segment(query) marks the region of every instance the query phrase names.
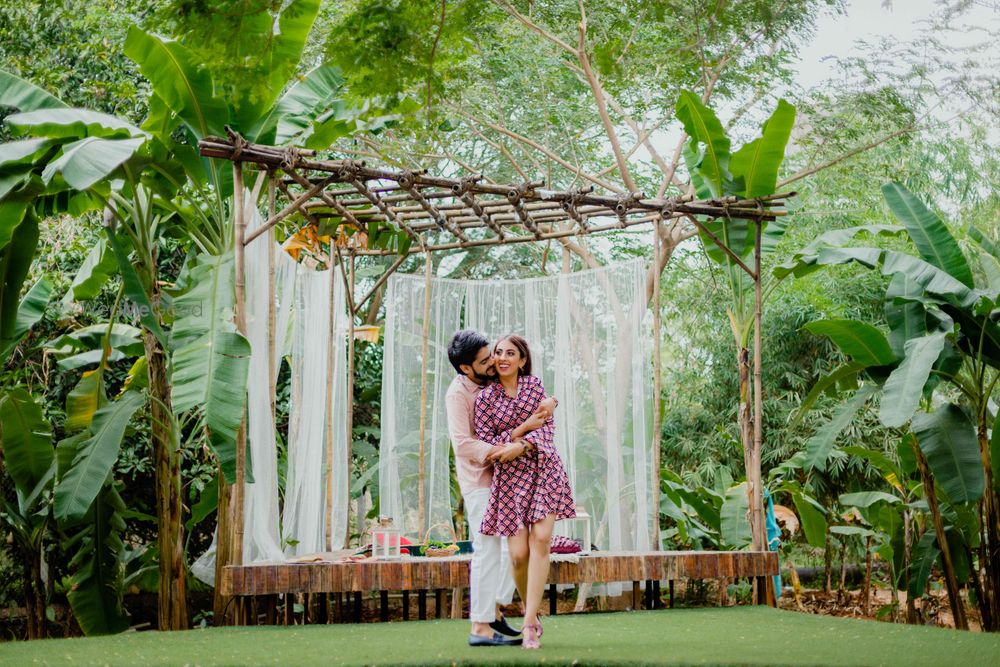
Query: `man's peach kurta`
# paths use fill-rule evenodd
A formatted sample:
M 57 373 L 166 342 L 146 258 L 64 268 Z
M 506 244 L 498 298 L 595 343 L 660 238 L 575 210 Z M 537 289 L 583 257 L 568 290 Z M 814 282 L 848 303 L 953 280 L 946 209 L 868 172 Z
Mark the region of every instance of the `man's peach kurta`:
M 462 494 L 466 495 L 475 490 L 492 486 L 493 465 L 485 463 L 485 459 L 492 449 L 491 445 L 476 438 L 474 422 L 474 409 L 475 401 L 482 387 L 464 375 L 457 375 L 447 390 L 446 399 L 449 432 L 454 450 L 457 477 Z

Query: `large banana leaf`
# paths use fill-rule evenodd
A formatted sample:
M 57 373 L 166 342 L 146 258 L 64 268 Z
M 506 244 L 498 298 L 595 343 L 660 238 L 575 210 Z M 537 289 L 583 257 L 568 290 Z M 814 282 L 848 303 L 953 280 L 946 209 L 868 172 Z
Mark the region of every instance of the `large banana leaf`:
M 21 495 L 28 495 L 51 468 L 54 455 L 51 426 L 45 418 L 41 407 L 27 391 L 20 387 L 13 387 L 0 396 L 0 439 L 6 468 Z
M 244 414 L 250 347 L 248 341 L 236 331 L 232 318 L 234 298 L 233 255 L 217 256 L 201 255 L 191 269 L 189 290 L 174 301 L 178 316 L 171 334 L 170 346 L 173 351 L 172 401 L 175 411 L 182 412 L 198 408 L 202 411 L 211 443 L 227 480 L 235 480 L 236 434 Z
M 933 367 L 940 357 L 945 345 L 945 336 L 942 332 L 908 340 L 904 345 L 905 357 L 898 367 L 892 371 L 885 384 L 883 396 L 880 407 L 880 420 L 885 426 L 895 428 L 901 427 L 911 418 L 918 407 L 920 399 Z
M 140 321 L 163 345 L 166 341 L 166 335 L 163 331 L 158 320 L 157 311 L 153 306 L 150 300 L 145 287 L 123 246 L 110 228 L 105 228 L 109 245 L 114 253 L 123 282 L 125 294 L 132 302 L 132 307 L 137 311 Z
M 912 427 L 936 481 L 953 503 L 973 502 L 982 497 L 984 489 L 984 473 L 974 424 L 960 407 L 949 403 L 929 413 L 920 413 L 913 418 Z
M 101 408 L 94 414 L 90 429 L 90 437 L 79 445 L 71 467 L 56 486 L 54 507 L 56 519 L 76 518 L 84 515 L 105 483 L 117 458 L 125 429 L 132 416 L 145 402 L 145 396 L 138 392 L 128 392 L 119 399 Z
M 125 42 L 125 54 L 135 62 L 152 87 L 155 94 L 180 117 L 197 139 L 210 135 L 224 135 L 224 127 L 229 121 L 229 107 L 224 100 L 217 97 L 211 77 L 207 70 L 200 67 L 188 49 L 179 42 L 165 39 L 145 32 L 136 26 L 131 26 Z
M 857 412 L 862 408 L 871 396 L 875 393 L 876 387 L 870 384 L 866 384 L 855 393 L 850 400 L 838 406 L 830 420 L 821 426 L 806 444 L 806 454 L 804 465 L 806 470 L 814 469 L 824 470 L 826 463 L 839 435 L 849 426 Z
M 885 336 L 878 328 L 860 321 L 844 319 L 830 319 L 811 322 L 804 327 L 813 334 L 826 336 L 847 356 L 866 367 L 887 365 L 897 361 Z
M 692 172 L 697 171 L 714 197 L 721 197 L 727 189 L 731 189 L 733 178 L 729 168 L 731 144 L 720 121 L 713 111 L 703 104 L 699 96 L 689 91 L 681 91 L 676 106 L 676 115 L 684 126 L 685 131 L 692 139 L 703 147 L 696 157 L 696 163 L 688 163 L 688 169 Z
M 43 276 L 30 288 L 18 306 L 13 335 L 10 339 L 0 340 L 0 360 L 6 359 L 16 345 L 20 343 L 30 330 L 42 317 L 50 299 L 53 287 L 48 278 Z
M 38 219 L 30 208 L 21 208 L 19 222 L 15 225 L 8 243 L 0 245 L 0 349 L 7 349 L 18 340 L 18 317 L 21 304 L 20 297 L 20 290 L 27 276 L 39 237 Z M 2 205 L 0 205 L 0 214 L 4 213 Z M 0 220 L 0 228 L 4 221 Z
M 751 541 L 750 527 L 747 518 L 748 505 L 747 492 L 747 483 L 743 482 L 728 489 L 720 512 L 722 541 L 729 549 L 741 549 L 748 545 Z
M 126 526 L 121 514 L 125 509 L 124 503 L 112 484 L 104 486 L 79 524 L 79 529 L 63 546 L 64 550 L 77 549 L 70 563 L 72 574 L 67 596 L 75 617 L 84 633 L 88 636 L 119 633 L 128 628 L 128 619 L 122 607 L 123 569 L 120 556 L 124 547 L 121 536 Z
M 0 70 L 0 106 L 13 108 L 23 111 L 31 111 L 39 109 L 67 107 L 65 103 L 37 86 L 5 71 Z
M 882 191 L 889 206 L 893 213 L 905 226 L 919 253 L 923 259 L 944 271 L 970 288 L 974 287 L 972 272 L 958 244 L 938 216 L 924 206 L 924 204 L 903 186 L 897 183 L 889 183 L 882 186 Z
M 805 536 L 809 545 L 815 548 L 823 548 L 826 542 L 827 524 L 824 510 L 812 499 L 801 493 L 794 493 L 792 496 L 794 504 L 798 512 Z
M 921 537 L 914 550 L 911 563 L 911 571 L 908 594 L 917 597 L 922 596 L 934 564 L 940 554 L 934 530 L 932 529 L 926 531 Z
M 66 396 L 66 419 L 64 423 L 65 430 L 70 434 L 88 428 L 91 424 L 95 413 L 107 402 L 104 390 L 102 369 L 85 371 L 75 387 Z
M 95 298 L 99 293 L 117 267 L 117 262 L 113 253 L 109 248 L 105 239 L 101 238 L 88 254 L 74 278 L 69 290 L 67 291 L 66 300 L 76 300 L 83 301 Z
M 5 118 L 5 122 L 15 134 L 51 138 L 82 138 L 89 137 L 120 138 L 142 137 L 147 136 L 141 129 L 115 116 L 85 109 L 73 108 L 50 108 L 13 114 Z
M 1000 246 L 995 241 L 991 239 L 983 232 L 975 226 L 970 226 L 968 230 L 969 237 L 975 241 L 979 246 L 1000 263 Z
M 899 498 L 888 493 L 876 491 L 861 492 L 841 494 L 838 501 L 843 505 L 863 508 L 867 508 L 877 503 L 883 502 L 890 504 L 895 504 L 903 502 Z
M 885 295 L 884 311 L 890 330 L 888 339 L 893 352 L 898 358 L 904 356 L 904 346 L 907 341 L 927 334 L 925 306 L 920 302 L 922 288 L 905 273 L 897 273 L 892 276 Z
M 46 346 L 57 359 L 57 363 L 61 368 L 74 369 L 102 361 L 106 345 L 109 350 L 108 361 L 116 361 L 128 357 L 135 357 L 144 354 L 144 347 L 139 329 L 129 325 L 118 323 L 111 325 L 110 336 L 108 336 L 108 324 L 103 323 L 79 329 L 49 342 Z
M 288 81 L 294 74 L 320 7 L 320 0 L 293 0 L 284 6 L 276 23 L 268 12 L 259 12 L 262 23 L 260 32 L 266 32 L 263 40 L 249 30 L 247 34 L 237 34 L 235 38 L 245 41 L 248 49 L 259 49 L 262 43 L 267 43 L 270 47 L 266 64 L 268 83 L 265 94 L 258 93 L 251 99 L 242 98 L 239 102 L 235 120 L 243 131 L 255 126 L 268 109 L 272 107 Z
M 54 139 L 43 137 L 8 142 L 0 145 L 0 171 L 5 172 L 32 165 L 45 154 L 53 150 L 57 143 Z
M 794 124 L 796 113 L 795 107 L 782 99 L 773 113 L 763 125 L 761 137 L 750 142 L 739 149 L 732 156 L 729 166 L 735 179 L 742 178 L 744 185 L 743 194 L 747 197 L 758 197 L 773 194 L 776 186 L 778 171 L 784 158 L 786 147 Z
M 344 80 L 339 70 L 329 66 L 320 66 L 309 72 L 302 80 L 298 81 L 281 97 L 255 130 L 256 135 L 267 135 L 276 129 L 274 143 L 280 145 L 287 143 L 309 131 L 321 113 L 340 100 L 343 93 Z
M 47 164 L 42 173 L 43 182 L 50 184 L 58 175 L 71 188 L 82 191 L 107 178 L 120 166 L 134 156 L 146 142 L 146 138 L 109 139 L 98 137 L 88 137 L 63 146 L 61 156 Z

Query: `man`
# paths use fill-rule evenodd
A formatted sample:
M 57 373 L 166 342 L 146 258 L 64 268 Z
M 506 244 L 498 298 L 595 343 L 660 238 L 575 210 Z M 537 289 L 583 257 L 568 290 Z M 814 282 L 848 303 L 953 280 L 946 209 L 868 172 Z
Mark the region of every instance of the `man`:
M 555 398 L 546 398 L 534 415 L 511 435 L 512 442 L 496 447 L 475 438 L 474 407 L 476 398 L 483 387 L 495 374 L 490 343 L 484 335 L 472 330 L 464 330 L 455 334 L 448 348 L 449 359 L 458 374 L 446 393 L 446 405 L 449 431 L 455 454 L 456 472 L 463 498 L 473 543 L 473 552 L 470 576 L 470 617 L 472 628 L 469 638 L 469 646 L 494 646 L 517 645 L 521 643 L 520 632 L 511 627 L 499 612 L 498 605 L 511 603 L 515 586 L 501 536 L 480 535 L 479 529 L 490 495 L 494 461 L 512 461 L 532 446 L 520 438 L 529 431 L 539 428 L 552 413 L 556 405 Z

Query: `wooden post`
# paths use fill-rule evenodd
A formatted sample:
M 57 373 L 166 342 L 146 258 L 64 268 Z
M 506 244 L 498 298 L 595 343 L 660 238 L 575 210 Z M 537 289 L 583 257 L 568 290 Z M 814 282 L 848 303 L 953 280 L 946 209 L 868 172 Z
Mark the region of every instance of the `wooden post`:
M 354 392 L 355 352 L 355 326 L 353 305 L 348 310 L 347 353 L 347 380 L 346 397 L 347 401 L 346 424 L 346 464 L 348 489 L 351 483 L 352 461 Z M 345 287 L 345 299 L 348 304 L 353 304 L 353 296 L 355 284 L 355 256 L 352 248 L 350 255 L 350 259 L 347 283 Z M 351 523 L 350 494 L 348 490 L 346 496 L 347 508 L 346 522 L 347 528 L 344 541 L 344 548 L 350 547 Z M 363 525 L 364 517 L 359 516 L 356 521 L 359 534 L 363 531 Z
M 418 470 L 418 519 L 420 536 L 424 537 L 427 525 L 425 492 L 426 476 L 425 462 L 428 382 L 428 367 L 430 324 L 431 294 L 433 267 L 432 255 L 429 251 L 426 255 L 425 270 L 425 288 L 423 312 L 421 394 L 420 405 Z
M 240 334 L 247 336 L 246 316 L 246 292 L 245 243 L 246 223 L 242 163 L 238 161 L 234 163 L 235 221 L 235 275 L 235 313 L 236 326 Z M 241 423 L 237 433 L 236 446 L 236 476 L 232 497 L 233 535 L 232 564 L 241 565 L 243 561 L 244 511 L 244 495 L 246 456 L 246 396 L 244 392 Z
M 326 386 L 326 456 L 326 478 L 325 501 L 326 505 L 325 542 L 327 551 L 333 551 L 332 519 L 334 499 L 333 494 L 334 460 L 333 452 L 335 439 L 334 420 L 333 390 L 334 378 L 334 354 L 336 330 L 336 312 L 334 294 L 337 273 L 333 265 L 334 253 L 333 243 L 331 239 L 328 267 L 330 288 L 330 297 L 328 321 Z
M 762 224 L 759 220 L 755 226 L 754 265 L 754 286 L 755 292 L 753 358 L 753 446 L 751 456 L 751 471 L 752 478 L 749 482 L 751 489 L 752 539 L 753 549 L 757 551 L 767 550 L 762 502 L 761 469 L 762 426 L 762 385 L 761 362 L 762 356 L 761 341 L 762 301 L 761 268 L 761 254 Z
M 661 256 L 660 219 L 653 223 L 654 247 L 653 308 L 653 441 L 652 464 L 653 468 L 651 502 L 654 516 L 651 538 L 651 543 L 654 550 L 660 550 L 659 501 L 661 462 L 661 414 L 660 405 L 662 361 L 661 354 L 661 301 L 660 268 Z

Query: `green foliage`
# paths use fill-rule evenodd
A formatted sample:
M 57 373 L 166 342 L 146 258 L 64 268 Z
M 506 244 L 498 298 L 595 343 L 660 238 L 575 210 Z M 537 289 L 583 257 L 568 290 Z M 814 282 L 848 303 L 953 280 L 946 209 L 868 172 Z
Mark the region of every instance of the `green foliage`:
M 176 297 L 174 306 L 179 315 L 172 329 L 169 346 L 173 354 L 173 407 L 178 413 L 196 409 L 202 414 L 209 436 L 209 441 L 228 480 L 235 480 L 236 434 L 243 417 L 250 350 L 248 341 L 237 332 L 231 317 L 235 294 L 232 256 L 203 256 L 197 258 L 190 271 L 187 291 Z

